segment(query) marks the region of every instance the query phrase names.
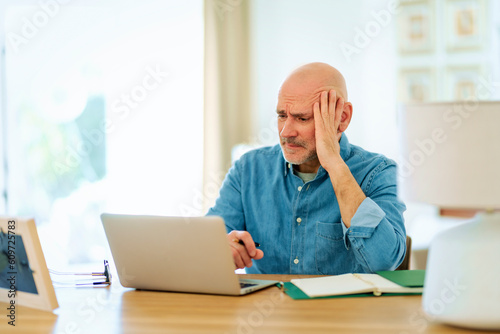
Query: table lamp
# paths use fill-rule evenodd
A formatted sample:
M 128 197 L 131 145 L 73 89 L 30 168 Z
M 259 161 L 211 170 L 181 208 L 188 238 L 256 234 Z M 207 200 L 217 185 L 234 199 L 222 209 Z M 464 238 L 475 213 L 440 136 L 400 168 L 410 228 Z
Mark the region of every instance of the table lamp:
M 479 212 L 468 222 L 441 232 L 432 239 L 430 244 L 422 303 L 424 310 L 431 320 L 452 325 L 477 329 L 500 330 L 500 213 L 496 210 L 500 209 L 500 101 L 459 101 L 442 103 L 419 103 L 402 105 L 399 112 L 401 148 L 400 173 L 402 196 L 405 200 L 432 204 L 444 209 L 459 210 L 474 210 Z

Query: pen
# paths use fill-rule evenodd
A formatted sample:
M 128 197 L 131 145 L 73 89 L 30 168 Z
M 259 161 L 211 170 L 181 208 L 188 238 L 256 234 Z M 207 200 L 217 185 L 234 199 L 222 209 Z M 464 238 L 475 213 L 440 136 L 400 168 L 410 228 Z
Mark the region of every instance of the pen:
M 255 243 L 255 247 L 260 247 L 260 244 L 257 242 L 253 242 Z M 239 240 L 238 243 L 242 245 L 245 245 L 243 241 L 241 240 Z

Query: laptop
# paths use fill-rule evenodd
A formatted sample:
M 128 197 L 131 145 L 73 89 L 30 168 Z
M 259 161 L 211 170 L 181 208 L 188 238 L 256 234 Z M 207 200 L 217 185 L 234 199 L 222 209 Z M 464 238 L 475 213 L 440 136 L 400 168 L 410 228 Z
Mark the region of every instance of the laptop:
M 226 228 L 222 218 L 216 216 L 194 217 L 172 217 L 114 214 L 102 213 L 101 218 L 120 282 L 125 287 L 148 290 L 231 295 L 242 295 L 274 285 L 279 282 L 268 280 L 240 279 L 236 273 L 232 255 L 226 236 Z

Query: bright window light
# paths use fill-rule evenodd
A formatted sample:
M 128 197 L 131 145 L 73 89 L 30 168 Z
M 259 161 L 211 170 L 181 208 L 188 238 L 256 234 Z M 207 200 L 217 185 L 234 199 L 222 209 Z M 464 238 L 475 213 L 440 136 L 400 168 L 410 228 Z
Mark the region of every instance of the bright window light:
M 164 215 L 203 214 L 200 204 L 192 200 L 201 190 L 203 147 L 203 2 L 199 0 L 177 1 L 61 1 L 38 1 L 8 2 L 0 20 L 4 22 L 6 109 L 6 127 L 8 209 L 8 215 L 35 216 L 47 263 L 80 263 L 101 261 L 106 255 L 106 241 L 99 216 L 103 212 Z

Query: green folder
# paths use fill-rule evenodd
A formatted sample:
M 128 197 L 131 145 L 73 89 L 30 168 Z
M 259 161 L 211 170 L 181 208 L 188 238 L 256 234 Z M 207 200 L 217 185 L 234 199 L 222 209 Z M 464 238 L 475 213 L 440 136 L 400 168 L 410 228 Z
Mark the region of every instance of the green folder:
M 424 287 L 425 270 L 400 270 L 398 271 L 380 271 L 375 273 L 395 283 L 405 287 Z M 285 293 L 295 300 L 314 299 L 337 298 L 362 297 L 374 297 L 374 293 L 369 293 L 351 294 L 330 296 L 314 297 L 310 297 L 291 282 L 285 282 L 283 288 Z M 390 296 L 413 295 L 419 295 L 422 293 L 385 293 L 381 296 Z
M 375 273 L 395 283 L 405 287 L 423 287 L 424 285 L 425 274 L 425 270 L 399 270 L 395 271 L 378 271 Z

